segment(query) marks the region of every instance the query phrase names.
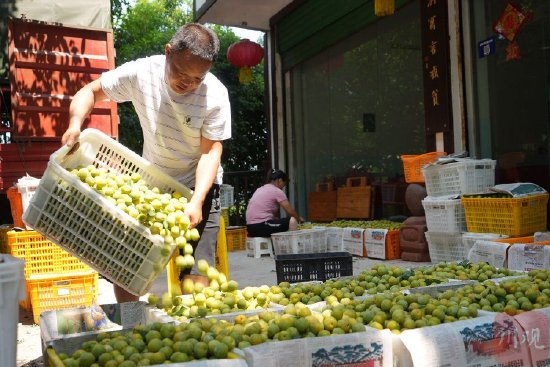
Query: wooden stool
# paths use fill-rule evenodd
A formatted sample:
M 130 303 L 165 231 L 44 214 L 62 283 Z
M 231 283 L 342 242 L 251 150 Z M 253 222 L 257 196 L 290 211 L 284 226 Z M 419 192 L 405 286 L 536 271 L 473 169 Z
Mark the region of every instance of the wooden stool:
M 246 242 L 247 252 L 247 256 L 256 258 L 260 258 L 262 255 L 266 255 L 273 256 L 272 247 L 272 242 L 271 238 L 267 237 L 268 238 L 262 237 L 247 237 Z

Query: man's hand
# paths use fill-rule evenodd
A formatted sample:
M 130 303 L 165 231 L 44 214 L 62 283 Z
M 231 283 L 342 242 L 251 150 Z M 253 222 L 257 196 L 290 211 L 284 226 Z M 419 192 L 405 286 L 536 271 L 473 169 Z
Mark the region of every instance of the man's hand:
M 70 120 L 68 129 L 63 135 L 61 141 L 62 144 L 71 147 L 77 142 L 80 135 L 82 123 L 90 114 L 93 109 L 95 102 L 108 98 L 101 88 L 100 79 L 96 79 L 79 90 L 74 96 L 71 102 L 69 109 Z
M 185 209 L 184 214 L 188 216 L 190 221 L 189 229 L 190 228 L 195 228 L 202 220 L 202 205 L 195 204 L 192 200 L 186 205 Z
M 81 132 L 80 128 L 75 126 L 70 126 L 63 135 L 61 141 L 62 145 L 67 145 L 68 147 L 72 147 L 78 140 Z

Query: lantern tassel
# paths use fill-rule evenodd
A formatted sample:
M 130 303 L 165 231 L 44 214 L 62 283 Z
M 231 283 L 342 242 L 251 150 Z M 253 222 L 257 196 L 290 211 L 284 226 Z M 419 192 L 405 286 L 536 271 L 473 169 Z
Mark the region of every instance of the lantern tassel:
M 385 16 L 394 14 L 395 10 L 395 0 L 374 0 L 374 14 L 377 16 Z
M 252 71 L 250 67 L 246 66 L 241 68 L 240 67 L 239 78 L 239 82 L 242 84 L 247 84 L 251 82 L 252 80 Z

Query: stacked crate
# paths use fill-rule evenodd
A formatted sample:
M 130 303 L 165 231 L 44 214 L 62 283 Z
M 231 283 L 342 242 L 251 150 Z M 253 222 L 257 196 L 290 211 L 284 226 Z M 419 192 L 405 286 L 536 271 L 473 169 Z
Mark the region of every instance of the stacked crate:
M 234 189 L 232 186 L 225 184 L 220 184 L 220 203 L 221 211 L 220 209 L 221 216 L 224 220 L 224 224 L 226 227 L 230 226 L 230 220 L 229 209 L 234 203 Z
M 372 201 L 373 195 L 372 196 L 373 190 L 366 177 L 351 177 L 347 179 L 345 187 L 341 187 L 337 189 L 337 200 L 336 217 L 340 219 L 366 219 L 374 217 L 373 216 L 372 208 L 373 209 Z
M 434 164 L 423 167 L 422 172 L 425 179 L 427 196 L 422 202 L 425 212 L 428 231 L 425 234 L 428 245 L 431 261 L 435 263 L 443 261 L 453 261 L 466 259 L 468 255 L 465 251 L 462 238 L 467 229 L 463 205 L 460 199 L 460 195 L 472 193 L 488 192 L 489 187 L 494 186 L 496 161 L 487 159 L 478 160 L 472 159 L 457 159 L 445 164 Z
M 38 323 L 40 314 L 45 311 L 85 306 L 91 306 L 98 293 L 98 273 L 82 262 L 40 234 L 34 231 L 25 231 L 11 230 L 2 232 L 2 239 L 7 253 L 15 257 L 25 260 L 24 273 L 27 292 L 27 297 L 19 303 L 24 309 L 32 310 L 34 321 Z
M 328 182 L 326 183 L 317 183 L 314 192 L 309 192 L 308 197 L 308 218 L 310 221 L 321 222 L 330 222 L 336 220 L 337 206 L 337 193 L 332 182 Z
M 446 152 L 428 152 L 428 153 L 413 155 L 400 155 L 403 162 L 405 181 L 409 185 L 406 190 L 405 197 L 410 197 L 405 201 L 408 209 L 412 215 L 403 222 L 399 231 L 400 251 L 400 255 L 402 260 L 421 262 L 430 261 L 428 245 L 425 236 L 426 229 L 427 231 L 425 213 L 420 201 L 426 197 L 425 181 L 421 168 L 428 164 L 435 162 L 438 158 L 447 154 Z
M 246 242 L 247 232 L 246 227 L 242 226 L 230 226 L 225 228 L 227 247 L 228 251 L 232 252 L 233 251 L 246 250 Z

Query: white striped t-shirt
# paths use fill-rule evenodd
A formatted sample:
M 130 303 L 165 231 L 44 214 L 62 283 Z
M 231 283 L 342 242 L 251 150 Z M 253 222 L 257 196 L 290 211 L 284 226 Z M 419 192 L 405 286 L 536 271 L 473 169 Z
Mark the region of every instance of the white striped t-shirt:
M 113 70 L 103 73 L 101 77 L 101 87 L 108 97 L 117 102 L 131 101 L 138 115 L 144 136 L 143 157 L 171 176 L 188 187 L 195 187 L 195 173 L 200 156 L 200 144 L 201 136 L 211 140 L 219 141 L 231 138 L 231 115 L 227 89 L 213 74 L 208 73 L 198 89 L 182 95 L 176 93 L 165 83 L 165 55 L 157 55 L 128 62 Z M 223 169 L 219 166 L 215 183 L 222 183 Z

